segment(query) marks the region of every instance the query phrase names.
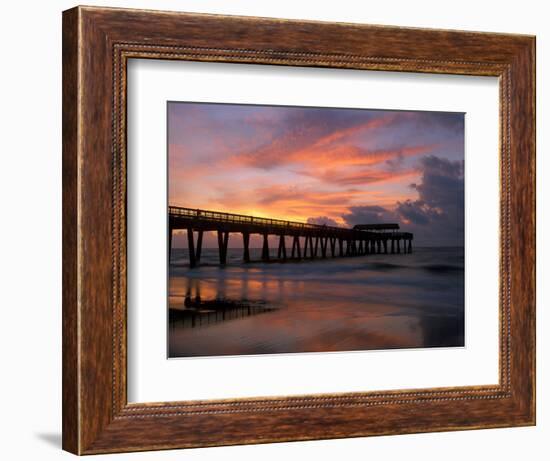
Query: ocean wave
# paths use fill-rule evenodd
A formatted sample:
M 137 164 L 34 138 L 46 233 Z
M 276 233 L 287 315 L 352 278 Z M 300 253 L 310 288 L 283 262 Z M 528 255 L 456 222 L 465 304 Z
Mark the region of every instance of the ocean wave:
M 382 262 L 372 262 L 366 264 L 365 267 L 370 268 L 376 270 L 393 270 L 407 268 L 411 267 L 407 265 Z
M 429 264 L 427 265 L 423 265 L 419 267 L 423 269 L 424 270 L 433 273 L 442 273 L 457 272 L 461 272 L 465 269 L 464 268 L 459 266 L 443 264 Z

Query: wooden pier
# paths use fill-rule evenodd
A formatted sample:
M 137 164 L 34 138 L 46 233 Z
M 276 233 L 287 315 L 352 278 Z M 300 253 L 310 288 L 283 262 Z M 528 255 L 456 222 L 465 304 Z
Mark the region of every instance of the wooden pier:
M 351 257 L 378 254 L 412 253 L 413 234 L 408 232 L 399 232 L 399 224 L 368 224 L 358 225 L 353 228 L 346 228 L 297 222 L 204 210 L 169 206 L 169 255 L 171 255 L 172 244 L 174 231 L 183 229 L 187 231 L 189 258 L 189 267 L 196 267 L 200 262 L 204 232 L 217 232 L 220 265 L 226 264 L 229 235 L 232 233 L 241 235 L 243 248 L 243 262 L 250 262 L 250 235 L 255 234 L 261 235 L 263 243 L 262 247 L 261 260 L 266 262 L 271 260 L 268 237 L 274 235 L 278 237 L 277 261 L 304 260 L 319 258 Z M 286 237 L 290 238 L 292 242 L 289 249 L 286 244 Z

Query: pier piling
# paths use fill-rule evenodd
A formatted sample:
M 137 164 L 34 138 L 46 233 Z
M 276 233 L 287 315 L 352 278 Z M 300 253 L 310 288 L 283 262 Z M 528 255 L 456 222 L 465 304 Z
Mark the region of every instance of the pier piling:
M 263 239 L 262 256 L 262 260 L 265 261 L 269 261 L 270 258 L 269 251 L 268 234 L 263 234 Z
M 243 234 L 242 232 L 243 240 L 243 258 L 244 262 L 250 262 L 249 243 L 250 239 L 250 235 L 248 232 L 244 232 Z
M 220 263 L 221 265 L 225 265 L 227 260 L 227 251 L 229 232 L 218 231 L 217 233 L 218 239 L 219 257 Z
M 194 239 L 193 232 L 192 228 L 188 228 L 187 231 L 188 243 L 189 261 L 190 267 L 195 267 L 196 265 L 195 253 L 194 244 Z

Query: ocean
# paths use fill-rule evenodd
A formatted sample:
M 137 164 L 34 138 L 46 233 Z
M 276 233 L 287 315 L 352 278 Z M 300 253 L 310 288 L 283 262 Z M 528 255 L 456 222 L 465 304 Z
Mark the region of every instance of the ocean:
M 169 357 L 185 357 L 347 351 L 406 348 L 459 347 L 464 345 L 464 247 L 413 248 L 413 254 L 377 254 L 354 257 L 319 259 L 296 262 L 242 263 L 242 248 L 229 248 L 226 267 L 218 266 L 218 249 L 203 248 L 200 267 L 189 269 L 186 249 L 173 249 L 169 273 L 169 304 L 168 347 Z M 251 259 L 260 259 L 261 249 L 251 249 Z

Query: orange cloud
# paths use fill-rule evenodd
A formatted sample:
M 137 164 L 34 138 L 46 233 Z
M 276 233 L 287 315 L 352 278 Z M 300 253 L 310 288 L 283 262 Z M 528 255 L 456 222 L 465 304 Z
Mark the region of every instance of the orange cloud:
M 314 149 L 321 148 L 361 132 L 389 125 L 395 121 L 396 117 L 395 115 L 388 115 L 388 116 L 372 119 L 367 122 L 346 128 L 335 131 L 334 132 L 320 138 L 313 144 L 312 148 Z
M 432 144 L 393 149 L 373 150 L 366 149 L 352 145 L 342 145 L 329 149 L 318 151 L 305 150 L 297 153 L 293 156 L 293 161 L 307 166 L 310 170 L 300 170 L 301 173 L 310 176 L 315 176 L 316 172 L 322 171 L 325 169 L 352 166 L 362 167 L 366 166 L 379 164 L 387 160 L 407 157 L 419 155 L 431 152 L 438 145 Z
M 243 152 L 233 155 L 228 159 L 228 163 L 234 166 L 249 166 L 259 168 L 270 168 L 281 164 L 298 163 L 319 161 L 320 157 L 326 160 L 330 158 L 337 158 L 342 152 L 342 147 L 334 145 L 358 133 L 383 127 L 391 124 L 400 116 L 396 114 L 370 119 L 366 122 L 332 131 L 327 134 L 318 134 L 316 128 L 309 126 L 297 126 L 273 139 L 258 149 Z M 355 148 L 352 144 L 348 143 L 347 149 L 351 151 Z
M 318 177 L 324 181 L 334 184 L 347 186 L 356 185 L 365 185 L 379 182 L 392 183 L 401 181 L 404 179 L 418 176 L 418 171 L 413 169 L 395 172 L 380 170 L 366 169 L 355 171 L 349 171 L 349 169 L 345 171 L 339 170 L 328 170 L 324 172 Z
M 243 167 L 266 168 L 278 165 L 284 165 L 290 168 L 294 165 L 302 167 L 299 172 L 310 176 L 314 176 L 325 169 L 333 169 L 348 166 L 363 166 L 374 165 L 394 159 L 400 159 L 430 153 L 440 144 L 429 144 L 394 148 L 390 149 L 372 149 L 361 147 L 351 143 L 342 144 L 340 141 L 358 132 L 376 127 L 388 122 L 385 118 L 373 120 L 367 123 L 337 131 L 318 139 L 311 144 L 298 149 L 289 148 L 289 137 L 282 137 L 273 141 L 268 148 L 263 149 L 261 156 L 258 151 L 243 153 L 231 156 L 228 160 L 231 167 Z

